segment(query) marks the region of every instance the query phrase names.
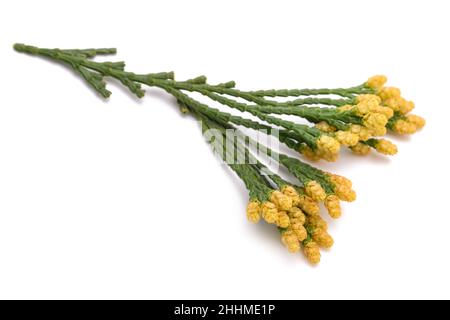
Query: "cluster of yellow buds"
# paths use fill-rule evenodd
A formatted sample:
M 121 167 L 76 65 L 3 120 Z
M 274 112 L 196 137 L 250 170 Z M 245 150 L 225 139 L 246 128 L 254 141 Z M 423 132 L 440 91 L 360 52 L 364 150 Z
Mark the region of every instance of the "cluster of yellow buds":
M 282 242 L 287 248 L 289 252 L 298 252 L 302 246 L 303 252 L 308 261 L 313 264 L 317 264 L 320 260 L 321 257 L 320 248 L 330 249 L 334 243 L 333 238 L 328 234 L 326 221 L 319 215 L 317 202 L 310 198 L 310 201 L 315 203 L 315 210 L 303 211 L 299 207 L 294 207 L 289 211 L 290 225 L 285 229 L 281 230 L 281 236 Z M 290 190 L 285 193 L 293 196 L 298 199 L 299 195 Z M 342 177 L 336 176 L 337 180 Z
M 424 127 L 425 121 L 422 117 L 408 113 L 414 109 L 414 103 L 403 98 L 399 89 L 394 87 L 385 87 L 388 78 L 382 75 L 378 75 L 368 79 L 364 85 L 373 92 L 361 94 L 356 97 L 357 103 L 355 106 L 349 105 L 337 108 L 344 111 L 353 109 L 356 110 L 357 114 L 363 117 L 363 126 L 352 125 L 348 131 L 357 134 L 359 137 L 358 142 L 349 146 L 354 153 L 360 155 L 366 155 L 373 149 L 382 154 L 387 155 L 394 155 L 398 151 L 396 145 L 385 139 L 376 139 L 377 136 L 384 136 L 388 129 L 398 134 L 411 134 Z
M 425 124 L 425 119 L 419 116 L 411 114 L 410 114 L 403 116 L 399 116 L 393 123 L 390 128 L 391 129 L 395 132 L 399 134 L 412 134 L 423 127 Z
M 327 196 L 324 190 L 320 184 L 316 181 L 312 180 L 305 184 L 305 190 L 306 194 L 316 201 L 324 201 Z
M 246 213 L 248 220 L 254 223 L 260 222 L 261 216 L 268 224 L 274 224 L 280 227 L 285 228 L 289 226 L 289 218 L 288 214 L 289 210 L 293 207 L 293 202 L 291 198 L 278 190 L 272 190 L 269 196 L 269 200 L 265 201 L 262 204 L 260 201 L 253 199 L 248 203 Z
M 355 153 L 361 155 L 367 155 L 372 148 L 385 155 L 394 155 L 397 151 L 397 146 L 385 139 L 374 140 L 374 138 L 385 136 L 389 128 L 393 133 L 404 134 L 412 134 L 425 125 L 425 120 L 421 117 L 409 113 L 414 107 L 414 103 L 403 98 L 398 88 L 384 86 L 387 81 L 386 76 L 378 75 L 368 79 L 362 87 L 361 92 L 357 94 L 346 93 L 353 98 L 349 103 L 337 106 L 337 110 L 349 117 L 331 117 L 330 122 L 320 121 L 315 124 L 315 128 L 335 139 L 333 146 L 327 145 L 328 152 L 323 152 L 323 144 L 316 150 L 304 145 L 300 145 L 300 152 L 308 159 L 312 161 L 323 159 L 333 161 L 337 160 L 340 145 L 347 146 Z M 348 121 L 346 128 L 338 128 L 333 124 L 336 119 L 343 122 Z M 350 116 L 355 115 L 361 119 L 359 123 Z M 330 140 L 326 137 L 323 141 Z
M 318 139 L 317 144 L 317 148 L 316 152 L 317 156 L 321 158 L 331 162 L 336 161 L 339 155 L 340 149 L 340 145 L 339 141 L 332 137 L 327 135 L 323 135 Z
M 352 188 L 352 182 L 348 179 L 344 177 L 334 174 L 329 173 L 328 176 L 331 182 L 334 186 L 334 191 L 338 198 L 344 201 L 351 202 L 356 200 L 356 194 L 354 190 Z
M 351 181 L 344 177 L 330 173 L 326 173 L 325 175 L 333 187 L 334 194 L 327 194 L 319 182 L 312 180 L 305 184 L 304 188 L 295 187 L 288 184 L 284 185 L 278 190 L 272 190 L 268 196 L 268 200 L 261 202 L 257 200 L 251 200 L 247 207 L 247 217 L 249 221 L 256 223 L 260 221 L 261 216 L 266 223 L 275 225 L 279 228 L 281 236 L 281 241 L 288 251 L 292 253 L 303 252 L 308 261 L 314 264 L 319 262 L 321 257 L 320 248 L 330 249 L 334 242 L 333 239 L 327 232 L 327 223 L 320 215 L 320 211 L 319 202 L 323 202 L 328 211 L 328 214 L 333 218 L 338 218 L 341 214 L 340 200 L 347 201 L 354 201 L 356 197 L 355 193 L 352 189 L 352 185 Z
M 381 104 L 392 110 L 396 116 L 393 117 L 393 121 L 388 126 L 391 130 L 399 134 L 410 134 L 414 133 L 425 125 L 425 121 L 422 117 L 415 115 L 409 113 L 413 110 L 415 106 L 414 102 L 409 101 L 402 97 L 400 89 L 395 87 L 387 87 L 383 85 L 388 81 L 386 77 L 382 75 L 379 75 L 372 77 L 366 82 L 366 86 L 374 90 L 374 94 L 379 97 Z
M 382 105 L 380 97 L 373 94 L 362 94 L 356 97 L 357 105 L 345 105 L 337 109 L 340 111 L 348 111 L 353 110 L 357 115 L 361 117 L 363 126 L 361 126 L 354 124 L 349 127 L 348 132 L 358 135 L 358 140 L 349 146 L 351 147 L 357 144 L 361 139 L 363 141 L 372 136 L 381 136 L 386 134 L 386 125 L 388 121 L 394 114 L 393 110 Z
M 336 135 L 332 136 L 331 135 L 323 134 L 317 141 L 317 146 L 316 150 L 314 150 L 306 144 L 301 144 L 298 151 L 306 158 L 312 161 L 317 161 L 321 159 L 331 162 L 333 162 L 337 160 L 339 156 L 341 143 L 338 139 L 349 139 L 341 135 L 341 136 L 337 137 Z
M 289 224 L 285 227 L 280 228 L 281 236 L 281 240 L 283 244 L 287 247 L 288 251 L 294 253 L 300 251 L 301 243 L 308 237 L 307 231 L 304 226 L 305 225 L 306 217 L 300 208 L 296 207 L 292 207 L 289 211 L 288 217 L 289 219 Z

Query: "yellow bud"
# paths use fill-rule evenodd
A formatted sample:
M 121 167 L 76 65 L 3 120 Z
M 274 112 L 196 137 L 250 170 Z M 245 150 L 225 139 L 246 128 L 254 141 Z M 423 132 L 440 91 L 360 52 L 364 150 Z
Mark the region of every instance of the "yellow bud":
M 315 127 L 320 130 L 327 133 L 331 133 L 337 130 L 336 129 L 334 126 L 332 126 L 324 121 L 318 122 L 320 123 L 315 124 Z
M 355 110 L 358 115 L 363 116 L 371 112 L 375 112 L 375 111 L 379 110 L 380 106 L 381 100 L 378 96 L 370 94 L 366 94 L 362 95 L 359 95 L 357 98 L 358 103 L 355 108 Z
M 350 148 L 351 149 L 353 153 L 360 155 L 367 155 L 369 152 L 370 154 L 371 148 L 367 145 L 362 143 L 358 143 L 358 144 Z
M 379 96 L 372 94 L 360 94 L 362 95 L 358 95 L 356 99 L 357 99 L 357 102 L 364 102 L 368 101 L 377 105 L 380 103 L 381 103 L 381 99 Z
M 282 189 L 283 194 L 290 198 L 291 198 L 292 204 L 292 206 L 297 206 L 299 202 L 300 201 L 298 192 L 296 191 L 294 187 L 290 186 L 284 186 Z
M 347 146 L 352 146 L 356 145 L 359 141 L 359 136 L 356 134 L 352 133 L 348 131 L 340 131 L 342 130 L 335 132 L 335 137 L 340 144 Z
M 387 132 L 387 128 L 385 127 L 381 127 L 381 126 L 376 129 L 373 129 L 371 132 L 373 136 L 384 136 Z
M 391 97 L 393 98 L 389 98 L 383 101 L 383 104 L 394 111 L 400 111 L 402 107 L 402 104 L 403 102 L 401 97 Z
M 278 214 L 276 223 L 278 227 L 285 228 L 287 228 L 288 227 L 290 223 L 290 219 L 286 211 L 279 211 Z
M 370 105 L 369 105 L 364 101 L 359 103 L 358 103 L 355 108 L 356 114 L 360 116 L 363 116 L 367 114 L 371 111 Z
M 393 98 L 397 98 L 401 96 L 401 93 L 399 89 L 395 87 L 384 87 L 380 89 L 377 94 L 382 100 L 384 102 L 388 99 Z
M 255 223 L 259 222 L 261 215 L 261 207 L 259 201 L 255 200 L 253 200 L 248 203 L 246 213 L 248 220 L 254 223 Z
M 288 231 L 283 231 L 281 235 L 281 239 L 282 243 L 286 246 L 289 252 L 294 253 L 298 252 L 300 249 L 300 244 L 295 233 L 291 230 L 286 230 Z
M 320 210 L 318 203 L 311 198 L 305 195 L 301 195 L 300 198 L 299 207 L 305 212 L 310 215 L 314 216 L 319 214 Z
M 330 216 L 335 219 L 340 217 L 341 215 L 341 210 L 339 198 L 335 195 L 328 195 L 325 200 L 324 204 L 327 209 Z
M 376 144 L 375 147 L 376 150 L 381 153 L 385 155 L 395 155 L 397 152 L 397 146 L 388 140 L 384 139 L 379 139 Z
M 312 236 L 313 240 L 321 247 L 329 249 L 330 248 L 333 246 L 334 242 L 333 238 L 328 234 L 325 230 L 316 228 L 313 233 Z
M 270 201 L 274 203 L 280 210 L 289 210 L 292 206 L 292 202 L 291 198 L 285 195 L 281 192 L 277 190 L 275 190 L 271 192 L 270 197 Z
M 351 124 L 349 131 L 359 136 L 359 140 L 364 141 L 368 140 L 371 136 L 371 134 L 370 130 L 363 126 L 353 124 L 352 126 Z
M 352 202 L 356 200 L 356 195 L 355 191 L 348 187 L 343 185 L 337 185 L 334 190 L 339 199 L 343 201 Z
M 394 110 L 388 107 L 380 106 L 378 108 L 374 110 L 374 112 L 382 114 L 388 119 L 392 118 L 394 114 Z
M 265 221 L 270 224 L 272 224 L 276 223 L 278 216 L 278 211 L 277 207 L 274 203 L 267 201 L 263 203 L 261 207 L 262 216 Z
M 336 161 L 338 157 L 340 149 L 340 144 L 337 140 L 332 137 L 325 135 L 321 135 L 317 142 L 317 154 L 322 158 L 328 161 Z
M 297 238 L 297 240 L 301 242 L 307 238 L 307 231 L 303 225 L 297 225 L 294 229 L 293 227 L 293 231 Z
M 385 127 L 388 121 L 388 120 L 385 115 L 377 113 L 370 113 L 366 115 L 365 115 L 363 119 L 364 126 L 368 128 L 372 134 L 376 136 L 383 135 L 386 133 L 386 127 Z
M 313 241 L 309 241 L 308 243 L 304 245 L 303 250 L 304 254 L 310 263 L 315 264 L 319 263 L 320 261 L 321 256 L 319 246 Z
M 342 176 L 335 174 L 331 174 L 331 172 L 328 176 L 331 182 L 332 181 L 334 184 L 339 185 L 337 184 L 344 185 L 350 188 L 352 187 L 352 181 Z
M 415 106 L 414 102 L 405 100 L 406 99 L 402 99 L 400 105 L 400 107 L 398 111 L 403 114 L 406 114 L 412 111 L 415 107 Z
M 296 223 L 300 223 L 302 225 L 304 224 L 306 220 L 306 216 L 305 215 L 301 210 L 301 209 L 297 207 L 293 207 L 289 210 L 288 214 L 291 219 L 291 222 L 294 218 Z
M 369 78 L 366 83 L 366 86 L 370 88 L 378 90 L 382 88 L 387 81 L 387 77 L 383 75 L 377 75 Z
M 419 116 L 411 114 L 410 114 L 405 117 L 407 118 L 406 121 L 411 124 L 412 124 L 418 129 L 420 129 L 424 127 L 425 123 L 425 119 Z
M 416 125 L 405 120 L 401 119 L 400 119 L 396 121 L 395 122 L 392 128 L 393 131 L 399 134 L 412 134 L 416 132 L 418 130 L 417 129 Z
M 317 181 L 309 181 L 305 186 L 305 190 L 306 194 L 312 198 L 314 200 L 318 201 L 322 201 L 326 198 L 326 194 L 324 190 L 321 186 Z
M 328 226 L 326 221 L 319 215 L 315 216 L 308 216 L 306 222 L 307 224 L 311 226 L 315 229 L 321 229 L 325 231 L 329 230 L 328 229 Z

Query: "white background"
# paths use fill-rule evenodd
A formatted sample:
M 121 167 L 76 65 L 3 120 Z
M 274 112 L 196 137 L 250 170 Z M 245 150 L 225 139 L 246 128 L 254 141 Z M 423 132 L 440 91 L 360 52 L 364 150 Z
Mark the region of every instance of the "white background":
M 299 299 L 322 298 L 450 298 L 448 147 L 450 51 L 448 38 L 450 6 L 448 1 L 130 1 L 15 1 L 0 1 L 0 298 L 276 298 Z M 290 255 L 280 243 L 276 230 L 266 224 L 252 225 L 244 217 L 248 197 L 242 183 L 227 168 L 217 163 L 193 119 L 181 115 L 172 98 L 156 89 L 149 89 L 142 102 L 132 97 L 116 83 L 109 81 L 113 94 L 108 102 L 103 101 L 70 71 L 62 66 L 13 52 L 12 45 L 15 41 L 47 47 L 76 48 L 113 46 L 119 48 L 117 59 L 126 59 L 128 69 L 137 72 L 175 71 L 179 80 L 207 73 L 212 83 L 236 79 L 241 89 L 324 87 L 359 85 L 371 75 L 382 73 L 389 75 L 389 84 L 401 87 L 404 95 L 416 102 L 416 112 L 428 120 L 424 130 L 409 138 L 395 138 L 400 153 L 391 159 L 375 155 L 364 158 L 343 154 L 339 162 L 318 166 L 352 178 L 359 200 L 344 206 L 344 216 L 329 227 L 336 243 L 330 252 L 324 252 L 320 266 L 310 267 L 301 255 Z

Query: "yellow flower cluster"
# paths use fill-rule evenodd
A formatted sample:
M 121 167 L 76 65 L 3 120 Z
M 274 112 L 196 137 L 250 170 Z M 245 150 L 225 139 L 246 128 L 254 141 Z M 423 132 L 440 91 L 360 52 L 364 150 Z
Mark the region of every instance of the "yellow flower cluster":
M 406 114 L 410 112 L 414 109 L 415 105 L 412 101 L 408 101 L 401 96 L 400 89 L 393 87 L 382 87 L 377 91 L 377 95 L 380 97 L 383 104 L 384 105 L 390 108 L 394 111 L 400 112 L 402 114 Z
M 313 228 L 321 229 L 325 231 L 329 230 L 328 229 L 328 225 L 326 221 L 319 215 L 315 216 L 308 216 L 307 219 L 307 224 Z
M 300 196 L 293 186 L 285 185 L 281 190 L 281 191 L 283 194 L 291 199 L 292 206 L 298 206 L 298 205 L 300 202 Z
M 345 111 L 354 110 L 358 116 L 363 118 L 364 131 L 361 127 L 362 126 L 352 125 L 348 131 L 359 136 L 362 132 L 362 137 L 358 140 L 365 140 L 372 136 L 378 136 L 383 135 L 387 132 L 385 127 L 388 121 L 394 114 L 393 110 L 381 104 L 381 98 L 376 95 L 370 94 L 362 94 L 357 97 L 357 105 L 345 105 L 338 108 L 341 111 Z M 349 146 L 357 145 L 357 142 L 350 145 Z
M 336 137 L 333 137 L 323 133 L 317 141 L 317 148 L 315 151 L 308 146 L 304 144 L 301 145 L 299 151 L 306 158 L 312 161 L 317 161 L 321 159 L 324 159 L 328 161 L 333 162 L 337 160 L 339 155 L 340 149 L 341 144 Z M 323 127 L 327 130 L 331 130 L 323 124 L 326 122 L 321 122 L 318 128 Z M 341 138 L 345 138 L 342 135 Z
M 386 123 L 387 125 L 389 119 L 383 114 L 377 113 L 367 113 L 363 118 L 363 123 L 366 128 L 371 132 L 372 136 L 381 136 L 385 135 L 387 131 L 386 127 Z
M 376 143 L 375 148 L 378 152 L 383 154 L 386 155 L 395 155 L 397 152 L 397 146 L 391 142 L 385 139 L 378 139 Z
M 409 114 L 407 115 L 406 116 L 406 121 L 409 123 L 413 124 L 416 128 L 416 130 L 421 129 L 424 127 L 426 122 L 424 118 L 421 117 L 413 114 Z
M 325 200 L 324 203 L 325 206 L 328 211 L 329 215 L 333 218 L 336 219 L 340 217 L 342 213 L 340 203 L 338 196 L 334 195 L 328 195 Z
M 276 206 L 273 202 L 267 201 L 262 204 L 261 209 L 261 215 L 264 220 L 268 223 L 271 224 L 275 224 L 277 220 L 278 216 L 278 210 Z
M 349 132 L 350 132 L 358 136 L 360 142 L 361 141 L 365 141 L 371 138 L 371 133 L 369 129 L 364 126 L 353 124 L 350 127 Z
M 306 213 L 310 215 L 319 215 L 320 209 L 318 203 L 308 196 L 304 195 L 300 195 L 299 197 L 299 201 L 298 206 L 300 208 Z
M 276 190 L 272 191 L 270 197 L 270 201 L 263 202 L 262 206 L 258 201 L 251 201 L 248 206 L 247 211 L 247 215 L 250 221 L 257 222 L 261 215 L 266 222 L 277 225 L 280 229 L 281 235 L 281 241 L 290 253 L 296 253 L 302 250 L 308 261 L 313 264 L 320 262 L 321 256 L 320 248 L 328 249 L 332 247 L 334 243 L 333 238 L 327 233 L 328 227 L 327 222 L 320 216 L 318 202 L 322 200 L 331 217 L 336 218 L 341 215 L 340 200 L 351 201 L 355 200 L 355 194 L 352 189 L 352 182 L 346 178 L 335 174 L 328 173 L 327 176 L 334 187 L 336 195 L 327 195 L 321 186 L 317 181 L 311 181 L 305 185 L 305 189 L 297 189 L 289 185 L 284 186 L 280 191 Z M 286 208 L 290 205 L 289 209 Z
M 313 264 L 316 264 L 320 262 L 321 256 L 320 248 L 328 249 L 332 247 L 334 243 L 333 238 L 328 234 L 327 229 L 327 224 L 322 218 L 318 217 L 309 217 L 309 215 L 306 219 L 305 225 L 307 225 L 311 233 L 311 238 L 303 243 L 303 252 L 308 261 Z
M 391 129 L 400 134 L 411 134 L 422 128 L 425 124 L 425 120 L 418 116 L 408 114 L 415 108 L 414 102 L 409 101 L 402 97 L 400 89 L 393 87 L 385 87 L 384 85 L 388 79 L 385 76 L 379 75 L 370 78 L 366 83 L 366 86 L 375 90 L 375 94 L 381 101 L 382 105 L 398 113 L 407 116 L 404 118 L 397 119 Z
M 412 134 L 423 127 L 425 124 L 425 119 L 419 116 L 411 114 L 409 114 L 405 116 L 405 119 L 401 118 L 395 121 L 393 127 L 392 125 L 392 130 L 397 133 L 400 134 Z
M 288 211 L 289 225 L 281 231 L 281 241 L 290 253 L 298 253 L 303 243 L 303 251 L 306 257 L 311 263 L 315 264 L 320 261 L 320 255 L 319 244 L 327 248 L 331 247 L 333 241 L 326 231 L 326 223 L 318 214 L 319 209 L 316 201 L 306 196 L 299 195 L 297 191 L 292 186 L 287 186 L 282 189 L 283 194 L 291 198 L 293 204 L 300 206 L 294 206 Z M 308 236 L 308 233 L 305 227 L 306 223 L 312 226 L 315 225 L 314 232 L 310 235 L 313 238 L 304 243 Z M 305 213 L 299 208 L 301 206 L 305 208 Z M 315 188 L 314 184 L 311 184 L 312 188 Z
M 291 198 L 293 206 L 293 207 L 297 207 L 309 215 L 315 216 L 319 214 L 320 209 L 318 203 L 310 197 L 304 194 L 300 194 L 291 186 L 285 186 L 282 190 L 283 194 Z M 302 191 L 306 193 L 305 189 Z
M 276 225 L 282 229 L 281 238 L 282 243 L 287 247 L 288 251 L 294 253 L 299 251 L 301 246 L 301 242 L 307 238 L 307 232 L 304 226 L 306 220 L 306 216 L 299 206 L 305 207 L 309 212 L 318 213 L 318 207 L 316 202 L 308 197 L 300 195 L 292 186 L 284 186 L 281 191 L 275 190 L 271 192 L 270 201 L 264 202 L 260 209 L 262 216 L 266 222 Z M 258 202 L 251 201 L 247 209 L 247 216 L 253 217 L 253 211 L 257 209 Z M 255 219 L 250 221 L 257 221 Z
M 299 251 L 300 249 L 301 242 L 307 238 L 307 232 L 304 226 L 306 221 L 306 217 L 304 213 L 297 207 L 293 207 L 289 212 L 289 226 L 284 229 L 281 233 L 281 240 L 283 244 L 287 247 L 288 251 L 294 253 Z
M 270 195 L 270 201 L 274 203 L 277 207 L 279 210 L 283 210 L 284 211 L 289 210 L 292 206 L 292 202 L 291 198 L 287 196 L 280 191 L 278 190 L 274 190 Z
M 322 228 L 313 228 L 312 234 L 312 238 L 320 247 L 328 249 L 332 247 L 334 243 L 334 240 L 326 230 Z
M 326 194 L 324 190 L 320 184 L 316 181 L 313 180 L 308 182 L 305 186 L 305 190 L 306 194 L 316 201 L 321 201 L 325 200 L 326 196 Z
M 250 221 L 257 222 L 262 218 L 267 222 L 278 226 L 281 232 L 281 241 L 290 253 L 302 252 L 310 263 L 315 264 L 320 262 L 321 256 L 321 249 L 327 249 L 333 247 L 334 241 L 328 232 L 327 222 L 321 217 L 319 203 L 322 202 L 330 217 L 334 219 L 339 218 L 342 213 L 340 201 L 353 202 L 356 198 L 356 194 L 352 187 L 351 181 L 341 176 L 326 172 L 327 185 L 323 185 L 322 178 L 305 183 L 303 189 L 285 186 L 280 190 L 275 190 L 270 193 L 269 200 L 262 203 L 252 200 L 247 207 L 247 216 Z M 314 160 L 324 159 L 330 161 L 335 161 L 338 157 L 341 145 L 349 147 L 355 154 L 366 155 L 373 149 L 385 155 L 393 155 L 397 153 L 397 146 L 384 138 L 374 138 L 386 135 L 388 127 L 397 133 L 412 133 L 425 126 L 425 120 L 417 115 L 407 114 L 414 107 L 413 103 L 404 99 L 397 88 L 389 87 L 383 87 L 388 79 L 384 76 L 376 76 L 369 79 L 366 83 L 366 87 L 374 89 L 374 94 L 361 94 L 357 96 L 355 104 L 338 107 L 341 112 L 351 110 L 362 119 L 361 124 L 350 124 L 347 130 L 340 130 L 324 121 L 316 123 L 315 127 L 324 133 L 317 140 L 317 148 L 311 148 L 305 144 L 300 145 L 300 151 L 307 159 Z
M 258 223 L 261 217 L 261 206 L 259 201 L 255 200 L 252 200 L 248 203 L 246 212 L 247 218 L 248 220 L 254 223 Z
M 339 199 L 343 201 L 351 202 L 355 200 L 356 200 L 356 194 L 354 190 L 352 189 L 352 185 L 351 181 L 341 176 L 333 174 L 329 174 L 328 176 L 330 180 L 334 186 L 334 191 Z
M 352 152 L 358 155 L 366 155 L 370 153 L 371 149 L 369 146 L 363 143 L 360 142 L 354 146 L 350 148 Z
M 293 209 L 302 202 L 303 206 L 309 210 L 314 211 L 317 209 L 298 194 L 294 188 L 290 186 L 287 187 L 283 188 L 283 192 L 278 190 L 274 190 L 270 193 L 268 201 L 264 201 L 262 204 L 256 200 L 252 200 L 248 203 L 246 213 L 247 219 L 254 223 L 258 223 L 261 217 L 269 224 L 274 224 L 282 228 L 287 228 L 291 225 L 290 218 Z
M 304 254 L 310 263 L 315 264 L 319 263 L 321 258 L 321 255 L 319 245 L 314 241 L 309 241 L 303 246 L 303 250 Z
M 367 87 L 377 90 L 381 89 L 387 81 L 387 77 L 383 75 L 376 75 L 369 78 L 366 83 Z
M 354 110 L 356 114 L 362 118 L 362 125 L 355 124 L 351 124 L 348 130 L 343 131 L 341 130 L 334 132 L 334 137 L 343 145 L 347 146 L 356 153 L 363 155 L 368 153 L 371 148 L 360 142 L 364 142 L 373 137 L 386 135 L 387 130 L 386 126 L 390 118 L 394 117 L 394 111 L 390 108 L 382 104 L 382 100 L 378 95 L 372 94 L 362 94 L 356 97 L 356 105 L 346 105 L 336 108 L 341 111 L 345 111 Z M 371 85 L 376 86 L 382 85 L 385 81 L 385 77 L 379 77 L 370 80 Z M 326 127 L 322 123 L 319 128 Z
M 335 137 L 337 141 L 343 145 L 350 147 L 355 145 L 359 142 L 360 138 L 358 134 L 354 133 L 349 130 L 350 131 L 344 131 L 340 130 L 336 132 L 335 133 Z
M 264 201 L 262 205 L 260 210 L 262 218 L 269 224 L 275 224 L 280 227 L 285 228 L 289 226 L 289 217 L 287 213 L 292 207 L 292 199 L 278 190 L 273 190 L 270 194 L 269 201 Z M 247 216 L 249 216 L 248 209 L 247 210 Z
M 247 219 L 256 223 L 262 218 L 268 223 L 276 225 L 279 229 L 281 234 L 281 241 L 288 251 L 294 253 L 302 251 L 308 261 L 313 264 L 319 263 L 321 258 L 321 249 L 327 249 L 333 247 L 334 241 L 328 231 L 327 222 L 321 217 L 319 203 L 322 202 L 330 217 L 334 219 L 339 218 L 342 214 L 341 201 L 351 202 L 356 200 L 356 194 L 352 187 L 351 181 L 336 174 L 326 173 L 325 182 L 323 177 L 317 176 L 316 180 L 305 182 L 303 188 L 295 188 L 291 186 L 285 186 L 279 190 L 272 190 L 268 196 L 268 200 L 261 203 L 255 200 L 249 202 L 247 209 Z M 300 145 L 300 152 L 310 160 L 324 159 L 330 161 L 337 160 L 341 145 L 349 147 L 355 154 L 366 155 L 373 149 L 385 155 L 393 155 L 397 153 L 396 145 L 385 139 L 376 137 L 384 136 L 387 132 L 387 128 L 399 133 L 412 133 L 425 126 L 425 119 L 409 113 L 415 107 L 413 103 L 404 99 L 397 88 L 384 87 L 387 80 L 385 76 L 376 76 L 369 79 L 366 83 L 366 87 L 374 89 L 374 94 L 361 94 L 356 97 L 355 104 L 338 107 L 341 111 L 351 110 L 362 119 L 360 124 L 350 124 L 346 130 L 338 129 L 324 121 L 316 123 L 315 127 L 324 133 L 317 139 L 317 148 L 312 148 L 305 144 Z
M 388 119 L 393 116 L 394 112 L 391 108 L 383 106 L 381 98 L 379 96 L 371 94 L 362 94 L 357 97 L 357 104 L 355 108 L 357 114 L 363 116 L 369 113 L 379 113 L 385 115 Z
M 290 253 L 295 253 L 299 251 L 300 249 L 300 242 L 295 234 L 292 230 L 283 230 L 281 234 L 281 240 L 282 242 L 286 247 Z
M 317 148 L 316 152 L 318 156 L 322 159 L 324 159 L 331 162 L 336 161 L 339 155 L 340 147 L 340 143 L 334 138 L 330 136 L 326 135 L 322 135 L 317 141 Z

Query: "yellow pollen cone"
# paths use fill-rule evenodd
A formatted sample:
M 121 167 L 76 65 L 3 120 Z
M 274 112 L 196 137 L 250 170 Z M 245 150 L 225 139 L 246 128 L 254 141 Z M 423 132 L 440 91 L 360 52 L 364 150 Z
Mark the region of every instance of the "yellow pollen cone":
M 382 88 L 387 81 L 387 77 L 383 75 L 377 75 L 370 77 L 366 82 L 366 86 L 373 89 L 378 90 Z
M 248 203 L 246 213 L 248 220 L 254 223 L 255 223 L 259 222 L 261 215 L 261 207 L 259 201 L 253 200 Z
M 368 145 L 362 143 L 358 143 L 358 144 L 350 148 L 352 152 L 358 155 L 366 155 L 370 153 L 371 149 Z
M 321 186 L 317 181 L 309 181 L 305 186 L 305 190 L 306 194 L 312 198 L 314 200 L 318 201 L 322 201 L 326 198 L 326 194 L 324 190 Z
M 313 264 L 317 264 L 319 263 L 321 258 L 320 249 L 317 243 L 313 241 L 309 241 L 308 243 L 304 245 L 303 250 L 304 254 L 309 262 Z
M 326 197 L 324 204 L 327 209 L 330 216 L 335 219 L 340 217 L 342 212 L 341 211 L 340 203 L 339 198 L 335 195 L 330 195 Z
M 270 224 L 272 224 L 276 223 L 278 216 L 278 211 L 277 207 L 274 203 L 267 201 L 263 203 L 261 207 L 262 216 L 265 221 Z

